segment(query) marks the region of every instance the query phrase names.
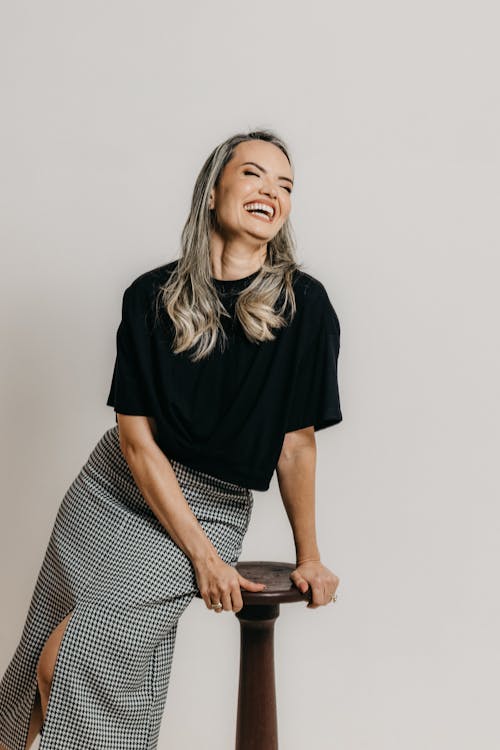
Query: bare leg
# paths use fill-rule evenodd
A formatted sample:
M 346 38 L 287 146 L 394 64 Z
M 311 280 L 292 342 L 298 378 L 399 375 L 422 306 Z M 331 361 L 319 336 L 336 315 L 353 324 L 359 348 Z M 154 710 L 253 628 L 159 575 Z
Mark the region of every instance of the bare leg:
M 32 712 L 28 731 L 28 735 L 25 747 L 25 750 L 29 750 L 29 749 L 38 735 L 40 731 L 43 721 L 40 696 L 39 690 L 37 688 L 35 703 Z
M 63 635 L 73 612 L 70 612 L 56 627 L 52 632 L 45 643 L 40 654 L 37 667 L 37 672 L 38 688 L 40 693 L 42 721 L 45 721 L 51 686 L 52 684 L 54 669 Z

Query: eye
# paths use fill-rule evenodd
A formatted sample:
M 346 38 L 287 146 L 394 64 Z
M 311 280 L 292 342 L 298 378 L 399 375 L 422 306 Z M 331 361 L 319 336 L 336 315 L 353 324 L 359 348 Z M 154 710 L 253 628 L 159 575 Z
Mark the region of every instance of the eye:
M 255 176 L 260 177 L 260 175 L 252 171 L 248 170 L 244 170 L 244 175 L 250 174 L 251 175 Z M 282 186 L 290 195 L 292 193 L 292 189 L 288 187 Z

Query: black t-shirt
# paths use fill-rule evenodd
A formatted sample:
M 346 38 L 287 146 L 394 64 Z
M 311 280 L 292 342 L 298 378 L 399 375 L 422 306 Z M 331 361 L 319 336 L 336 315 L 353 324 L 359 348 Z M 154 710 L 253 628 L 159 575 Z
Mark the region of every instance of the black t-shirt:
M 263 492 L 268 489 L 281 451 L 285 433 L 313 425 L 316 431 L 342 421 L 336 368 L 341 340 L 339 320 L 322 282 L 298 269 L 294 272 L 293 284 L 297 308 L 295 316 L 289 325 L 273 331 L 276 340 L 254 343 L 247 339 L 236 316 L 220 318 L 229 339 L 224 350 L 217 346 L 208 357 L 196 363 L 190 361 L 188 352 L 172 354 L 173 324 L 162 308 L 159 321 L 154 321 L 156 293 L 179 261 L 175 260 L 142 274 L 129 285 L 123 294 L 122 317 L 116 336 L 117 353 L 107 405 L 114 407 L 116 413 L 154 417 L 158 428 L 157 443 L 166 456 L 223 480 Z M 222 301 L 232 315 L 237 295 L 258 275 L 257 271 L 241 280 L 212 280 Z

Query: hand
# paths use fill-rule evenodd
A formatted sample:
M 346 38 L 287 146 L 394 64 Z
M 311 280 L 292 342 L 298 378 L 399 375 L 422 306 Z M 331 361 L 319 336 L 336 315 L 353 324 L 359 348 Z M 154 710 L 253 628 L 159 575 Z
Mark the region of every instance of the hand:
M 332 594 L 334 594 L 339 584 L 339 578 L 318 560 L 301 562 L 290 575 L 290 578 L 302 593 L 307 592 L 310 583 L 312 590 L 312 596 L 311 600 L 307 605 L 308 608 L 314 608 L 332 603 Z
M 195 565 L 195 573 L 200 593 L 208 609 L 218 613 L 223 610 L 237 612 L 244 607 L 240 589 L 258 592 L 266 588 L 265 584 L 254 582 L 240 575 L 236 569 L 223 561 L 220 557 L 216 556 Z M 214 610 L 211 605 L 221 602 L 223 607 Z

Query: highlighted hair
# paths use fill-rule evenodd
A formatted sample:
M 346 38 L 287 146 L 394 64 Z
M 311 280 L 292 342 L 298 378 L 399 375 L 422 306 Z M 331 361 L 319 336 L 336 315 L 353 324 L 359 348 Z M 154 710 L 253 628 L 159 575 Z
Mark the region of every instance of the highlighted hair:
M 191 360 L 195 362 L 209 356 L 219 340 L 225 345 L 228 339 L 220 321 L 222 316 L 229 316 L 212 281 L 210 258 L 210 237 L 215 224 L 215 213 L 209 209 L 210 191 L 216 186 L 226 164 L 233 158 L 234 150 L 239 143 L 250 140 L 262 140 L 277 145 L 292 164 L 287 146 L 273 131 L 266 129 L 237 134 L 229 138 L 215 148 L 206 160 L 198 176 L 194 187 L 190 211 L 181 236 L 181 256 L 173 273 L 159 290 L 157 301 L 163 308 L 172 322 L 175 332 L 172 351 L 178 353 L 193 349 Z M 303 265 L 296 262 L 296 245 L 291 225 L 288 217 L 280 230 L 267 244 L 267 255 L 261 270 L 248 286 L 239 293 L 235 307 L 235 313 L 248 339 L 256 343 L 275 339 L 272 329 L 279 329 L 289 324 L 296 311 L 295 297 L 292 284 L 293 272 Z M 290 307 L 290 318 L 286 318 L 286 309 Z

